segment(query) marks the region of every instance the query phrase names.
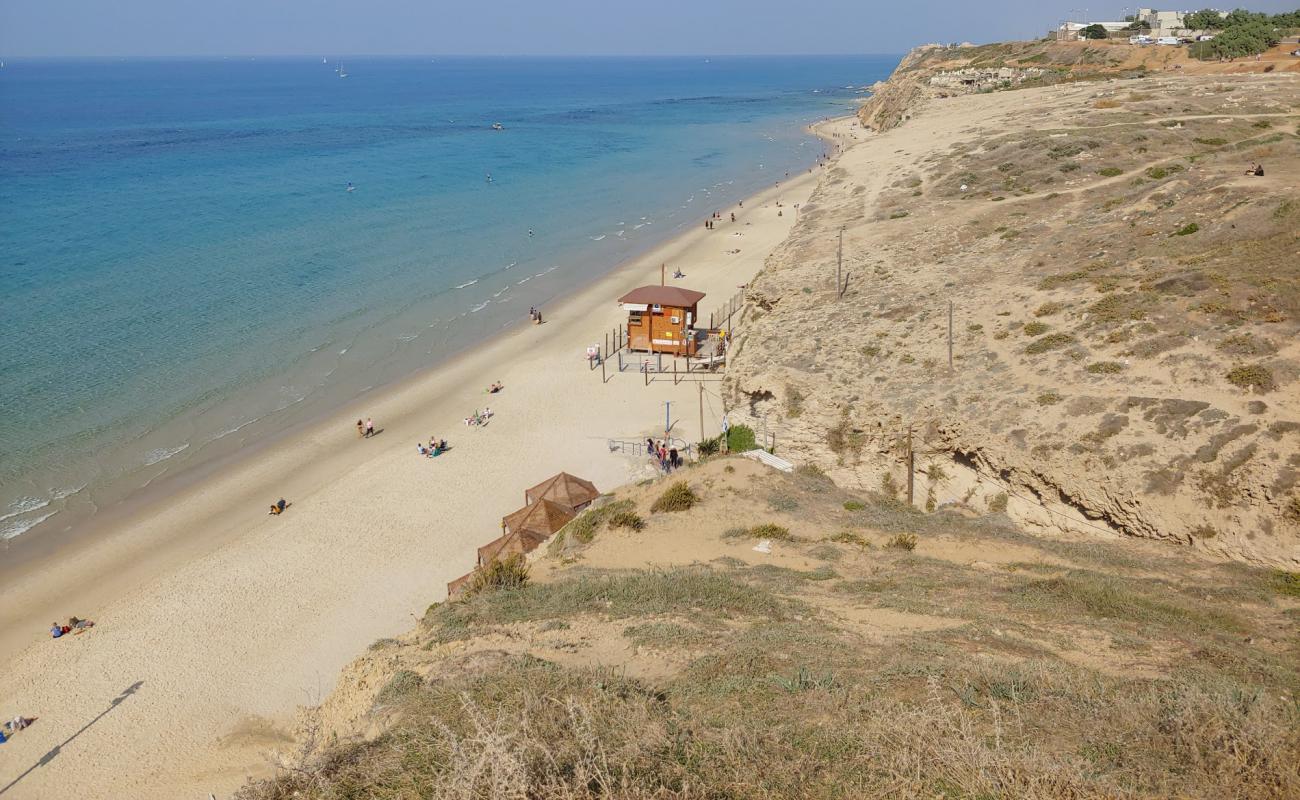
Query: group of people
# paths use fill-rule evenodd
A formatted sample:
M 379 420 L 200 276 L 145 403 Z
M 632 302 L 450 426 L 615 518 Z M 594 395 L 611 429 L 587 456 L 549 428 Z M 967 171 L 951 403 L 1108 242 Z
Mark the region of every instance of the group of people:
M 356 426 L 359 437 L 365 438 L 369 438 L 375 435 L 375 428 L 373 419 L 367 417 L 364 422 L 360 419 L 356 422 Z
M 676 447 L 669 447 L 665 442 L 647 438 L 646 442 L 647 450 L 651 458 L 657 460 L 660 469 L 666 473 L 681 466 L 683 461 Z
M 543 320 L 540 310 L 535 307 L 530 307 L 529 312 L 530 318 L 534 324 L 541 324 Z
M 715 223 L 723 219 L 723 215 L 719 212 L 713 212 L 710 218 L 706 219 L 705 224 L 705 228 L 710 230 L 715 228 Z M 730 212 L 730 221 L 734 223 L 736 220 L 736 216 L 735 212 Z
M 35 720 L 35 718 L 28 718 L 20 715 L 4 722 L 3 729 L 0 733 L 0 743 L 5 743 L 10 736 L 30 726 Z
M 419 455 L 432 458 L 440 455 L 448 449 L 447 441 L 431 435 L 427 446 L 421 442 L 417 442 L 417 450 Z
M 50 632 L 51 638 L 59 638 L 65 635 L 71 634 L 76 635 L 84 632 L 96 624 L 92 621 L 78 618 L 74 616 L 69 618 L 68 622 L 62 625 L 56 621 L 51 624 Z
M 471 417 L 464 418 L 465 425 L 471 427 L 478 427 L 486 425 L 493 415 L 491 408 L 486 406 L 481 412 L 476 409 Z
M 1245 174 L 1256 176 L 1264 176 L 1264 170 L 1261 164 L 1257 163 L 1246 170 Z

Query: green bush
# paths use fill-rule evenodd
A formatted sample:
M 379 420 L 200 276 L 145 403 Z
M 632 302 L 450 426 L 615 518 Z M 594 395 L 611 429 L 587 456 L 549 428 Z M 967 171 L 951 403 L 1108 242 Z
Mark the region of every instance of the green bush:
M 846 530 L 837 533 L 829 537 L 829 541 L 842 544 L 851 544 L 866 549 L 870 548 L 872 544 L 864 537 L 856 532 Z
M 1066 347 L 1075 342 L 1074 337 L 1068 334 L 1062 333 L 1054 333 L 1043 337 L 1031 343 L 1024 351 L 1028 354 L 1040 354 L 1052 350 Z
M 1063 309 L 1064 305 L 1059 302 L 1049 302 L 1039 306 L 1034 312 L 1035 317 L 1049 316 L 1057 313 Z
M 1027 336 L 1038 336 L 1045 333 L 1049 330 L 1049 326 L 1041 322 L 1035 321 L 1024 324 L 1023 331 Z
M 1124 171 L 1120 168 L 1116 167 L 1105 167 L 1098 170 L 1098 174 L 1104 177 L 1113 177 L 1121 175 Z
M 1063 399 L 1061 394 L 1054 390 L 1049 390 L 1039 394 L 1036 400 L 1039 405 L 1053 405 L 1060 402 Z
M 755 433 L 752 428 L 742 425 L 730 426 L 726 436 L 728 451 L 733 453 L 750 451 L 758 448 Z
M 1192 222 L 1173 232 L 1170 236 L 1183 236 L 1192 234 L 1199 231 L 1199 224 Z
M 916 535 L 908 533 L 901 533 L 896 535 L 887 541 L 885 547 L 892 549 L 898 549 L 908 551 L 913 551 L 917 545 L 918 539 Z
M 1229 383 L 1239 387 L 1248 389 L 1253 387 L 1256 391 L 1263 392 L 1271 391 L 1275 386 L 1273 375 L 1270 369 L 1258 364 L 1235 367 L 1227 373 L 1226 378 Z
M 1105 361 L 1101 362 L 1095 362 L 1090 364 L 1085 367 L 1086 371 L 1091 374 L 1114 374 L 1122 371 L 1123 366 L 1116 362 Z
M 636 513 L 631 511 L 621 511 L 611 515 L 609 519 L 608 523 L 611 528 L 626 528 L 635 531 L 639 531 L 645 528 L 646 523 L 644 519 Z
M 699 498 L 691 489 L 686 481 L 676 481 L 668 487 L 666 491 L 655 500 L 650 509 L 652 513 L 667 512 L 674 512 L 688 510 L 699 502 Z
M 1150 178 L 1154 180 L 1158 180 L 1181 171 L 1184 168 L 1178 164 L 1172 164 L 1161 166 L 1154 166 L 1145 170 L 1145 174 Z
M 1002 513 L 1006 511 L 1009 499 L 1009 495 L 1005 492 L 1001 492 L 993 497 L 988 501 L 988 508 L 991 513 Z
M 1219 137 L 1197 137 L 1192 140 L 1199 144 L 1211 146 L 1219 146 L 1227 144 L 1227 140 Z
M 854 512 L 863 510 L 866 506 L 862 502 L 853 500 L 843 502 L 843 508 L 848 511 Z
M 487 564 L 476 568 L 470 581 L 463 592 L 467 598 L 478 594 L 509 589 L 520 589 L 527 585 L 529 578 L 529 569 L 525 557 L 519 553 L 513 553 L 502 559 L 495 558 Z

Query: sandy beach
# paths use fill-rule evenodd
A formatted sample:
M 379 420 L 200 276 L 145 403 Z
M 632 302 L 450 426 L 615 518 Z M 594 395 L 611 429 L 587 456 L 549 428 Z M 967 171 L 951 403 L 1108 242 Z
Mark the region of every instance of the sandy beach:
M 7 660 L 0 713 L 39 718 L 0 750 L 0 794 L 4 797 L 226 797 L 249 775 L 269 772 L 268 751 L 286 743 L 296 707 L 321 701 L 343 666 L 375 640 L 401 632 L 445 593 L 445 583 L 472 567 L 475 549 L 498 534 L 500 518 L 521 505 L 523 490 L 559 470 L 571 471 L 608 490 L 644 474 L 646 462 L 611 452 L 606 440 L 662 434 L 665 402 L 670 402 L 674 437 L 699 440 L 699 395 L 695 382 L 645 381 L 634 369 L 602 380 L 585 362 L 584 351 L 624 319 L 614 299 L 635 286 L 658 283 L 661 263 L 686 273 L 676 284 L 706 292 L 703 314 L 727 302 L 787 236 L 818 177 L 807 172 L 726 210 L 714 230 L 694 229 L 601 277 L 583 291 L 545 308 L 545 325 L 520 324 L 450 362 L 380 392 L 179 489 L 163 503 L 132 510 L 70 552 L 51 553 L 6 578 L 6 602 L 0 616 L 0 652 Z M 74 614 L 97 620 L 89 634 L 50 641 L 48 623 Z M 703 433 L 716 435 L 722 410 L 715 383 L 707 383 Z M 434 460 L 418 457 L 415 445 L 432 434 L 449 441 L 452 451 Z M 469 428 L 462 419 L 489 405 L 495 414 L 487 427 Z M 372 416 L 381 435 L 360 440 L 354 421 Z M 269 517 L 265 508 L 281 496 L 293 504 L 285 516 Z M 490 397 L 484 389 L 497 380 L 506 388 Z

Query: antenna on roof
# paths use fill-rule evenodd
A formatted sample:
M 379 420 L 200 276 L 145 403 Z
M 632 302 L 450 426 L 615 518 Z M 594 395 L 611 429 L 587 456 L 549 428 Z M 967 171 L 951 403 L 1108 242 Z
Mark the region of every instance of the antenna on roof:
M 666 286 L 666 263 L 661 263 L 661 286 Z

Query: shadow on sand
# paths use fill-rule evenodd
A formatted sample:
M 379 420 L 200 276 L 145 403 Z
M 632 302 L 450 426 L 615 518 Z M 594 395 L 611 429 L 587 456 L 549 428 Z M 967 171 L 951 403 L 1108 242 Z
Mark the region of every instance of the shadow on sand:
M 137 692 L 143 686 L 143 681 L 138 681 L 125 689 L 116 697 L 110 701 L 109 706 L 102 711 L 65 740 L 47 752 L 34 764 L 28 768 L 0 790 L 0 796 L 5 794 L 36 769 L 47 765 L 62 753 L 63 748 L 109 713 L 130 696 Z

